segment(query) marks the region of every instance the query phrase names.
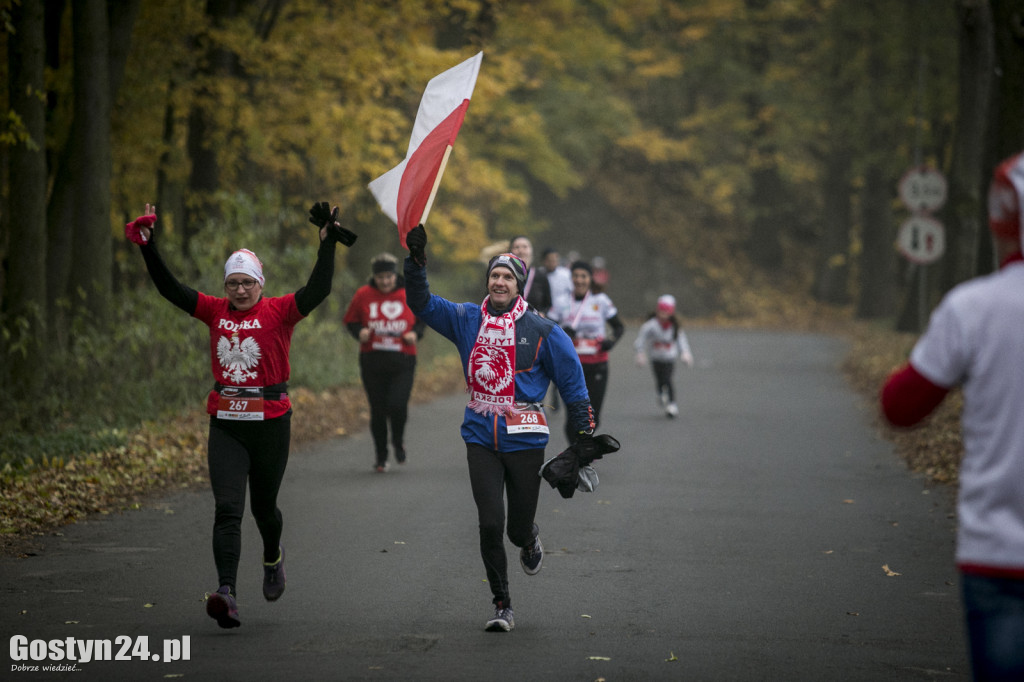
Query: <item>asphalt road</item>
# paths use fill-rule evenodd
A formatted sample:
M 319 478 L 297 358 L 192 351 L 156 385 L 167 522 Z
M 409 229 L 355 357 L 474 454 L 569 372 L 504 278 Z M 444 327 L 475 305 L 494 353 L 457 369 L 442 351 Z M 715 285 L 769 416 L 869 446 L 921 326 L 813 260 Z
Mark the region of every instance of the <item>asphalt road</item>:
M 967 680 L 968 674 L 953 553 L 953 504 L 949 492 L 910 474 L 873 428 L 874 409 L 849 390 L 837 369 L 846 345 L 830 336 L 696 329 L 689 333 L 698 367 L 676 370 L 681 416 L 670 421 L 657 409 L 650 370 L 632 365 L 630 336 L 613 351 L 609 393 L 600 429 L 619 438 L 624 450 L 599 462 L 599 490 L 565 500 L 544 484 L 537 518 L 546 553 L 542 572 L 530 578 L 519 570 L 516 551 L 508 545 L 516 629 L 508 634 L 483 631 L 492 607 L 478 552 L 475 516 L 458 428 L 464 396 L 456 395 L 413 407 L 408 433 L 409 462 L 382 475 L 372 472 L 372 447 L 365 433 L 293 451 L 280 502 L 285 517 L 288 587 L 280 602 L 264 602 L 257 530 L 246 516 L 239 586 L 241 629 L 222 631 L 204 614 L 203 595 L 217 586 L 209 540 L 213 506 L 209 491 L 177 494 L 131 512 L 89 519 L 50 539 L 38 557 L 0 560 L 0 630 L 4 644 L 0 678 L 98 680 L 724 680 Z M 11 660 L 50 644 L 63 651 L 69 637 L 77 646 L 107 639 L 132 660 L 93 661 Z M 73 672 L 23 671 L 16 666 L 77 665 Z M 140 660 L 145 650 L 162 660 Z M 552 418 L 560 435 L 561 412 Z

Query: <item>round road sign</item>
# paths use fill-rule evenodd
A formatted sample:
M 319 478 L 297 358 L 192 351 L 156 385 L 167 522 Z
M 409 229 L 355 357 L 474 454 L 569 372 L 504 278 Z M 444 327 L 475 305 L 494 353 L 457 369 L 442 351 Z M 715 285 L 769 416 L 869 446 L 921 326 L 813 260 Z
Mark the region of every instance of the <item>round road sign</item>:
M 912 211 L 932 212 L 942 207 L 946 201 L 947 193 L 947 183 L 942 173 L 935 169 L 925 166 L 921 166 L 909 169 L 901 179 L 898 186 L 899 196 L 904 205 Z
M 910 261 L 922 265 L 933 263 L 941 257 L 944 252 L 945 245 L 944 230 L 942 223 L 930 217 L 922 215 L 915 215 L 904 222 L 899 229 L 897 240 L 897 246 L 900 252 Z

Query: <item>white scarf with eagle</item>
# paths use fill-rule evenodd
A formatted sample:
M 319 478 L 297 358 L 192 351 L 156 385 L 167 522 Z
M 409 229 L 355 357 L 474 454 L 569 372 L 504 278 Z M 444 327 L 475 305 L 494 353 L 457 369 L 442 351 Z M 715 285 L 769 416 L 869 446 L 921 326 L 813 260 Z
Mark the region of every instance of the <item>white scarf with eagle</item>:
M 527 304 L 521 296 L 517 297 L 514 305 L 506 312 L 496 317 L 488 312 L 489 295 L 482 303 L 482 320 L 475 343 L 470 353 L 467 369 L 467 385 L 470 395 L 469 408 L 482 415 L 507 415 L 514 412 L 514 387 L 516 342 L 515 333 L 515 323 L 527 310 Z

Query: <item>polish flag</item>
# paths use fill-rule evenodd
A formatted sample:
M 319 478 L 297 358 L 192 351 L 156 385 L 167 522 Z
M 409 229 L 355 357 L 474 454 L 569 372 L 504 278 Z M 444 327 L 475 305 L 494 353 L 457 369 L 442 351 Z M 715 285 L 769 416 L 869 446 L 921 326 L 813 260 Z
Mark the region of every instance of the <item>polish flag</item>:
M 427 85 L 420 103 L 405 160 L 370 183 L 368 187 L 385 213 L 397 224 L 401 243 L 404 248 L 407 233 L 419 224 L 425 223 L 445 166 L 466 113 L 479 71 L 483 53 L 479 52 L 473 57 L 431 79 Z

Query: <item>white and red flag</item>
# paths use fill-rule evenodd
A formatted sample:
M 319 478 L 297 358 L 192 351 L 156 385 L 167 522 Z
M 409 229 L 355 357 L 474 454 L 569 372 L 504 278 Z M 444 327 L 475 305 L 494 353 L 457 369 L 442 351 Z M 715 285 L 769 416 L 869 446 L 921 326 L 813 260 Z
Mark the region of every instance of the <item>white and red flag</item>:
M 406 234 L 420 223 L 425 223 L 445 166 L 462 123 L 478 76 L 483 54 L 479 52 L 473 57 L 432 78 L 428 83 L 421 99 L 405 159 L 392 169 L 370 182 L 368 186 L 382 209 L 397 225 L 402 246 L 406 246 Z

